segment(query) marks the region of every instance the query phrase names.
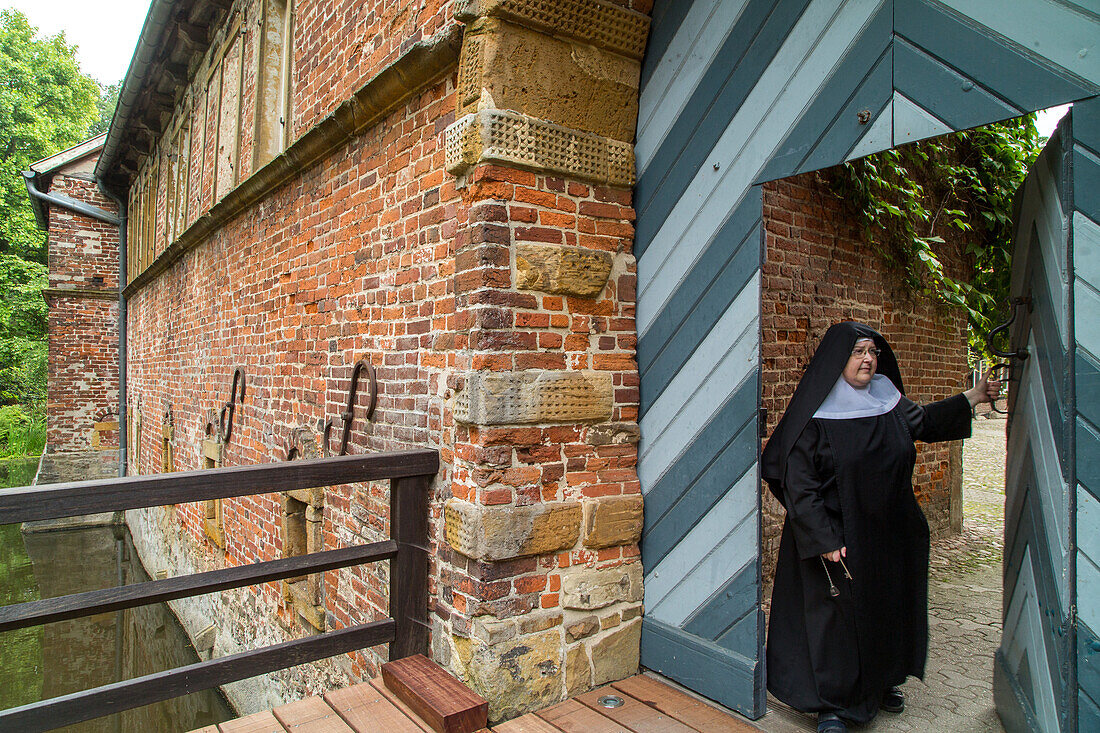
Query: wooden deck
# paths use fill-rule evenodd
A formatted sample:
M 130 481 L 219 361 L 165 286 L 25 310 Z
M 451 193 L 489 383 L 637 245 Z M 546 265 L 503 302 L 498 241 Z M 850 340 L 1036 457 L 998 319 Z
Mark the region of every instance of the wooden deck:
M 637 675 L 534 713 L 483 730 L 479 733 L 755 733 L 758 728 L 648 675 Z M 200 730 L 195 733 L 434 733 L 432 729 L 391 693 L 379 679 L 290 704 Z M 623 706 L 610 709 L 600 706 L 597 699 L 610 693 L 624 700 Z

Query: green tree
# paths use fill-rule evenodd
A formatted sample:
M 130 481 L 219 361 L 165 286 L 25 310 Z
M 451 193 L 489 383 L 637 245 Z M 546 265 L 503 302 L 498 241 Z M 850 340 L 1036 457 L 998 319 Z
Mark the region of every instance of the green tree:
M 31 163 L 83 141 L 97 114 L 98 87 L 92 79 L 81 72 L 75 56 L 75 47 L 68 44 L 63 34 L 47 38 L 36 38 L 37 31 L 21 12 L 3 9 L 0 13 L 0 254 L 12 254 L 45 264 L 45 236 L 36 228 L 20 171 L 27 170 Z
M 966 308 L 970 324 L 970 344 L 975 353 L 985 352 L 985 333 L 1006 318 L 1011 266 L 1013 199 L 1044 144 L 1036 129 L 1034 114 L 892 149 L 844 164 L 830 171 L 830 186 L 861 218 L 869 242 L 879 245 L 910 291 L 928 293 L 947 305 Z M 934 248 L 953 232 L 962 234 L 975 269 L 969 282 L 946 273 Z
M 37 413 L 46 396 L 47 354 L 47 307 L 41 293 L 47 284 L 47 270 L 44 265 L 9 254 L 0 254 L 0 283 L 4 284 L 0 297 L 0 405 L 24 404 L 30 407 L 32 412 Z
M 98 117 L 87 133 L 89 137 L 101 134 L 109 129 L 117 104 L 118 98 L 121 88 L 121 82 L 113 84 L 105 85 L 99 84 L 99 96 L 96 104 Z
M 98 115 L 97 102 L 110 94 L 111 88 L 103 90 L 79 69 L 74 47 L 67 43 L 63 34 L 41 39 L 22 13 L 10 9 L 0 11 L 0 424 L 0 451 L 6 455 L 38 451 L 43 440 L 47 366 L 47 309 L 41 293 L 47 284 L 45 234 L 37 229 L 21 173 L 34 162 L 83 141 Z M 101 104 L 113 107 L 113 102 L 104 98 Z

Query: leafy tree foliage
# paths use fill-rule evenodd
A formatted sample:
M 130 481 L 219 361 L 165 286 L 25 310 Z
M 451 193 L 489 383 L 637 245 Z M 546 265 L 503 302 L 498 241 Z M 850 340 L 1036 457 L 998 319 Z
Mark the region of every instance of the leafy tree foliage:
M 0 253 L 13 254 L 45 264 L 45 237 L 36 229 L 20 172 L 27 169 L 31 163 L 82 141 L 96 116 L 97 84 L 81 72 L 75 56 L 75 48 L 67 43 L 63 34 L 44 39 L 36 37 L 36 31 L 21 12 L 3 9 L 0 13 Z
M 97 119 L 97 100 L 101 99 L 100 87 L 80 70 L 73 48 L 62 35 L 41 39 L 22 13 L 8 9 L 0 12 L 0 454 L 6 455 L 40 451 L 43 435 L 47 366 L 47 309 L 41 293 L 47 284 L 45 234 L 37 229 L 21 173 L 34 162 L 77 144 L 88 137 L 89 126 Z
M 119 94 L 121 89 L 121 82 L 107 85 L 99 84 L 99 96 L 96 104 L 98 117 L 87 133 L 88 137 L 98 135 L 108 130 L 116 108 Z
M 985 351 L 984 335 L 1006 318 L 1011 264 L 1013 198 L 1042 148 L 1042 141 L 1036 129 L 1034 114 L 885 151 L 839 166 L 831 172 L 830 187 L 853 208 L 863 224 L 868 242 L 879 245 L 910 291 L 931 294 L 946 305 L 966 308 L 969 317 L 972 349 L 979 354 Z M 949 276 L 934 248 L 952 232 L 965 233 L 966 252 L 974 262 L 974 275 L 970 282 Z
M 9 254 L 2 254 L 0 258 L 0 281 L 4 286 L 0 296 L 0 404 L 9 405 L 20 403 L 30 406 L 34 410 L 45 402 L 47 365 L 47 308 L 41 292 L 47 286 L 47 270 L 44 265 Z

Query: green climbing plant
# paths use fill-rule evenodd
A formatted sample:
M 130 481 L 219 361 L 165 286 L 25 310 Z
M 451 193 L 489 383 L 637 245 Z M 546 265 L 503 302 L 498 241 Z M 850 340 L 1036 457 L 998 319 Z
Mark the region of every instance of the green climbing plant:
M 1036 129 L 1034 114 L 916 143 L 865 157 L 832 169 L 827 178 L 830 187 L 851 209 L 863 226 L 867 241 L 878 247 L 909 292 L 928 294 L 947 306 L 967 309 L 972 349 L 980 353 L 985 351 L 984 335 L 1005 317 L 1011 265 L 1013 199 L 1043 143 Z M 975 268 L 969 282 L 947 272 L 937 250 L 953 232 L 959 235 Z

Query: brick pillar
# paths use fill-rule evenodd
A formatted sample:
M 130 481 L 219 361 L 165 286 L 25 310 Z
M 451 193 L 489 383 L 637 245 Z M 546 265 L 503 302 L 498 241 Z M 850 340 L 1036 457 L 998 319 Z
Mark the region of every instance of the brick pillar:
M 49 286 L 44 292 L 48 307 L 47 454 L 39 473 L 39 483 L 117 476 L 118 410 L 118 232 L 117 227 L 50 205 L 48 231 Z M 118 207 L 99 193 L 95 184 L 84 176 L 55 174 L 49 192 L 65 195 L 114 213 Z
M 638 382 L 634 312 L 635 272 L 631 194 L 640 59 L 648 29 L 648 0 L 638 9 L 596 0 L 570 2 L 478 0 L 459 4 L 458 17 L 468 23 L 460 64 L 457 119 L 446 132 L 447 170 L 456 176 L 467 223 L 456 235 L 455 275 L 456 367 L 448 385 L 453 392 L 454 452 L 451 493 L 444 510 L 445 545 L 441 544 L 441 594 L 436 603 L 435 653 L 489 701 L 493 721 L 537 709 L 637 671 L 643 578 L 637 542 L 642 528 L 642 500 L 637 476 Z

